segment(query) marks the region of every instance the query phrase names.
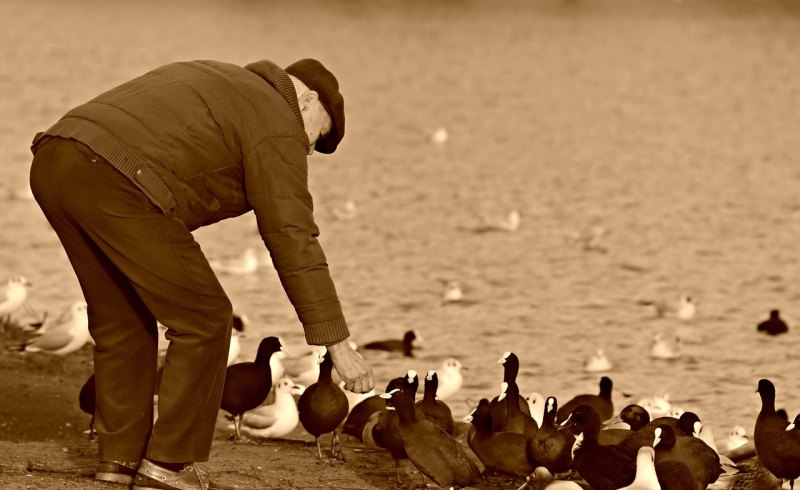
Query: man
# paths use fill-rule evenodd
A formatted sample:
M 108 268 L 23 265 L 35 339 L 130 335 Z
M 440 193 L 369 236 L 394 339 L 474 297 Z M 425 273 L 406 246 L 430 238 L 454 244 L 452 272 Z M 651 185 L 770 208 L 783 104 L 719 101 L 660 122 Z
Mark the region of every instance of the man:
M 319 242 L 307 180 L 307 154 L 333 152 L 344 135 L 343 101 L 336 78 L 318 61 L 306 58 L 283 69 L 266 59 L 243 67 L 212 61 L 170 63 L 113 89 L 72 110 L 34 140 L 30 181 L 34 196 L 62 242 L 89 306 L 90 331 L 96 343 L 94 358 L 97 392 L 96 425 L 99 437 L 98 479 L 134 484 L 136 488 L 180 489 L 209 489 L 209 479 L 192 463 L 207 461 L 222 391 L 231 327 L 232 306 L 190 231 L 253 210 L 262 236 L 287 295 L 296 310 L 309 344 L 326 345 L 347 389 L 361 394 L 375 387 L 370 367 L 348 344 L 349 331 Z M 152 424 L 157 342 L 156 319 L 168 327 L 169 347 L 160 388 L 158 421 Z

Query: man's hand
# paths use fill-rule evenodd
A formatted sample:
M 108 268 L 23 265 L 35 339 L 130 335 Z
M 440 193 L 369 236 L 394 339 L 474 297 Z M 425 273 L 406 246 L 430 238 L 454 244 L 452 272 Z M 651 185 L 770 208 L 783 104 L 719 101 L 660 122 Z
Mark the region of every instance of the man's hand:
M 335 344 L 327 346 L 329 352 L 335 368 L 342 379 L 345 383 L 345 389 L 357 393 L 365 393 L 373 389 L 375 385 L 372 370 L 366 361 L 354 350 L 350 346 L 346 339 Z

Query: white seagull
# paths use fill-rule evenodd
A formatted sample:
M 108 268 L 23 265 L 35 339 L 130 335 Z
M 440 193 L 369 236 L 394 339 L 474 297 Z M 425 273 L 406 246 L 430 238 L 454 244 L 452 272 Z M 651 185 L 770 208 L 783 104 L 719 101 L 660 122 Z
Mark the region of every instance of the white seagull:
M 241 424 L 241 430 L 244 435 L 253 438 L 274 438 L 283 437 L 292 432 L 297 426 L 299 422 L 299 416 L 297 406 L 293 394 L 296 386 L 290 378 L 281 378 L 275 387 L 275 402 L 268 405 L 262 405 L 244 414 Z
M 28 296 L 28 289 L 31 285 L 24 276 L 12 276 L 4 286 L 0 287 L 0 318 L 9 316 L 23 306 Z
M 448 358 L 443 363 L 440 368 L 436 370 L 438 379 L 437 397 L 442 400 L 452 397 L 455 393 L 459 391 L 463 383 L 463 376 L 461 372 L 464 368 L 459 360 L 455 358 Z
M 77 301 L 70 307 L 70 314 L 66 321 L 57 325 L 48 328 L 43 334 L 32 339 L 22 346 L 21 350 L 28 352 L 42 352 L 62 356 L 69 354 L 79 349 L 90 340 L 88 325 L 88 305 L 83 301 Z

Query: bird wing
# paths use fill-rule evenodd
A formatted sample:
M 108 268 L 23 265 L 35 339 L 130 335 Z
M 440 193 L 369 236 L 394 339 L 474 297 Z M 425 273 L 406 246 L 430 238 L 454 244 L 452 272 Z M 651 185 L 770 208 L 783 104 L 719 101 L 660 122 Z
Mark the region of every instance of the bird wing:
M 480 476 L 480 472 L 472 461 L 454 439 L 441 429 L 430 421 L 424 420 L 415 424 L 416 434 L 423 433 L 425 437 L 403 438 L 404 445 L 409 458 L 425 474 L 441 486 L 448 486 L 454 483 L 461 485 L 467 485 Z M 404 431 L 401 426 L 401 438 Z
M 43 335 L 34 339 L 26 345 L 26 351 L 35 352 L 40 350 L 45 351 L 53 351 L 64 347 L 75 337 L 68 329 L 60 329 L 50 330 Z
M 242 421 L 242 423 L 250 427 L 260 429 L 266 428 L 274 424 L 278 419 L 278 415 L 274 404 L 269 405 L 264 405 L 260 406 L 255 409 L 244 414 Z

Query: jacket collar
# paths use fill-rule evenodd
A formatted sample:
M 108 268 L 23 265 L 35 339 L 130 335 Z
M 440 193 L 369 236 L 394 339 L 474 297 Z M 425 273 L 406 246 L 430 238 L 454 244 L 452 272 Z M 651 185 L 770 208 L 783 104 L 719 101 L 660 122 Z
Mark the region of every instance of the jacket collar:
M 296 90 L 288 74 L 280 67 L 274 63 L 268 60 L 262 60 L 244 66 L 246 69 L 258 75 L 273 87 L 287 102 L 291 108 L 300 126 L 304 129 L 304 124 L 298 102 Z

